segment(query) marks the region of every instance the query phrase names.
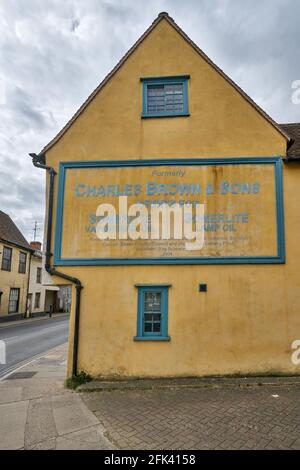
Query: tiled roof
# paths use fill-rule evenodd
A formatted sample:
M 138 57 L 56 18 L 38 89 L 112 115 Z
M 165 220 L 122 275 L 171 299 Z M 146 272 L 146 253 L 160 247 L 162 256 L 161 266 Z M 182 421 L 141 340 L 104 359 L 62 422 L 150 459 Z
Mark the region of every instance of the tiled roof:
M 24 249 L 32 251 L 31 247 L 15 224 L 9 216 L 9 215 L 1 211 L 0 212 L 0 240 L 16 245 Z
M 280 124 L 280 127 L 290 136 L 293 141 L 293 142 L 290 146 L 287 151 L 287 157 L 292 159 L 298 157 L 299 159 L 300 155 L 300 123 L 290 123 L 286 124 Z
M 161 12 L 152 24 L 129 50 L 111 71 L 91 94 L 74 115 L 63 128 L 44 148 L 39 154 L 44 155 L 65 133 L 98 93 L 115 74 L 142 42 L 162 20 L 166 20 L 194 49 L 205 61 L 209 64 L 234 88 L 241 94 L 248 103 L 252 106 L 284 136 L 289 142 L 290 136 L 264 111 L 229 77 L 202 51 L 174 21 L 168 14 L 167 12 Z

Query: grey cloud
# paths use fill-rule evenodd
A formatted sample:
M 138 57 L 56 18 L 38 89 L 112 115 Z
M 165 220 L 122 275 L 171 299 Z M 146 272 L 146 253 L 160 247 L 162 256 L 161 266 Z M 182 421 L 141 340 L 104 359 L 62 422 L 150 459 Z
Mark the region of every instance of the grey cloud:
M 80 21 L 77 19 L 73 20 L 72 19 L 71 26 L 71 30 L 72 32 L 76 30 L 79 26 L 80 25 Z

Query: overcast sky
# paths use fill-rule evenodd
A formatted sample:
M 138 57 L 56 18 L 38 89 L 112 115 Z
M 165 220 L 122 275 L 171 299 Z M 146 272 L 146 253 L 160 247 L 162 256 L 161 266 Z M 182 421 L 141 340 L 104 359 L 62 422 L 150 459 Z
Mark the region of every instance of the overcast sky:
M 91 92 L 151 23 L 160 11 L 167 11 L 182 28 L 206 53 L 264 109 L 278 122 L 300 122 L 300 104 L 292 104 L 292 81 L 300 80 L 300 0 L 89 0 L 0 0 L 0 209 L 10 214 L 28 240 L 33 238 L 34 220 L 38 220 L 40 229 L 38 236 L 42 237 L 42 225 L 44 210 L 44 173 L 32 166 L 28 153 L 40 151 L 58 132 Z

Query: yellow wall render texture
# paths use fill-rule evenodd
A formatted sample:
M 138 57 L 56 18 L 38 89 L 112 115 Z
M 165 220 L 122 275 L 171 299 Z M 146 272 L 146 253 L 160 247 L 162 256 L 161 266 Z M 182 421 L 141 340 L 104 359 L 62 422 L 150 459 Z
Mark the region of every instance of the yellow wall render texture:
M 296 235 L 300 229 L 299 204 L 299 187 L 300 167 L 297 163 L 284 166 L 284 200 L 287 262 L 281 265 L 118 266 L 59 267 L 61 271 L 79 278 L 83 285 L 80 316 L 78 370 L 84 370 L 93 375 L 158 376 L 178 376 L 245 373 L 299 373 L 299 368 L 291 363 L 291 342 L 300 336 L 300 292 L 299 269 L 300 257 Z M 165 158 L 195 158 L 286 155 L 286 139 L 199 55 L 171 26 L 163 19 L 98 94 L 63 136 L 46 154 L 47 164 L 58 170 L 59 161 Z M 189 74 L 189 105 L 190 117 L 155 119 L 141 119 L 142 97 L 140 77 L 181 75 Z M 137 283 L 170 283 L 169 298 L 169 328 L 170 342 L 134 342 L 137 318 Z M 75 301 L 73 291 L 69 357 L 69 374 L 71 373 L 72 341 Z M 198 293 L 198 285 L 202 281 L 208 285 L 208 293 Z M 54 283 L 62 281 L 57 277 Z M 78 210 L 74 207 L 67 210 Z

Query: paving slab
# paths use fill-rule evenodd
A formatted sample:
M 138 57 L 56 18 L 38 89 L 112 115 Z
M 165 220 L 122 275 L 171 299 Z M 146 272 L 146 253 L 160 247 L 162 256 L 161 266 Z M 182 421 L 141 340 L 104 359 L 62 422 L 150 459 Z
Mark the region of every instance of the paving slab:
M 32 446 L 44 440 L 48 440 L 57 436 L 57 433 L 53 414 L 52 409 L 52 403 L 51 398 L 46 398 L 44 397 L 42 398 L 30 400 L 27 412 L 27 419 L 25 431 L 25 448 Z
M 26 447 L 26 450 L 55 450 L 56 448 L 56 438 L 52 438 L 44 440 L 43 441 L 33 445 L 29 446 Z
M 16 450 L 24 447 L 25 425 L 26 427 L 27 412 L 29 401 L 19 401 L 0 405 L 0 446 L 1 450 Z
M 12 387 L 3 388 L 1 389 L 0 398 L 0 404 L 11 403 L 11 402 L 20 401 L 22 400 L 22 392 L 23 388 L 20 386 L 16 387 L 14 386 Z
M 62 435 L 83 429 L 94 425 L 99 424 L 98 420 L 92 412 L 85 406 L 80 398 L 74 394 L 73 395 L 52 397 L 52 406 L 54 419 L 58 435 Z
M 91 443 L 91 444 L 74 439 L 72 439 L 64 437 L 60 437 L 56 439 L 56 450 L 100 450 L 104 448 L 98 443 Z
M 104 430 L 103 425 L 99 424 L 69 434 L 63 435 L 66 439 L 79 442 L 82 444 L 94 445 L 97 446 L 97 449 L 114 449 L 113 445 L 108 441 L 104 435 Z

